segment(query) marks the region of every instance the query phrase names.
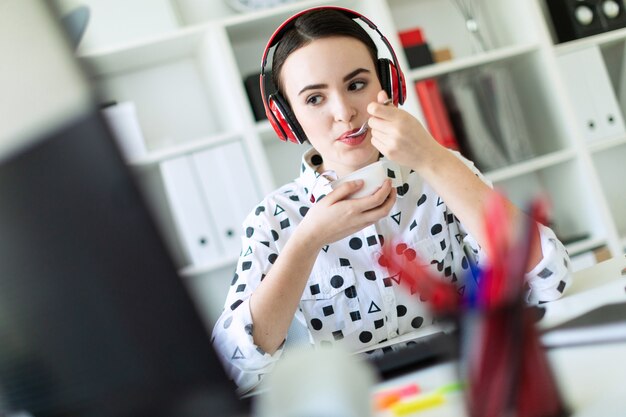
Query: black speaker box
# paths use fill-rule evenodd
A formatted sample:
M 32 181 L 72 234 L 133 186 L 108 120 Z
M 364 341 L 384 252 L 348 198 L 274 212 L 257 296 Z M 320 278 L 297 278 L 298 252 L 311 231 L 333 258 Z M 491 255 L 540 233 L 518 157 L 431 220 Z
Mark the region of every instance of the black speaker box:
M 626 8 L 623 0 L 603 0 L 605 1 L 598 1 L 601 12 L 600 16 L 607 31 L 626 27 Z
M 555 30 L 559 42 L 564 42 L 612 30 L 620 28 L 626 27 L 626 15 L 623 0 L 546 0 L 547 4 Z
M 427 65 L 434 63 L 433 56 L 428 44 L 427 43 L 418 44 L 406 47 L 404 49 L 408 62 L 408 64 L 411 69 Z
M 261 94 L 259 81 L 260 73 L 255 73 L 244 78 L 244 86 L 256 121 L 266 120 L 267 118 Z M 266 75 L 265 77 L 266 83 L 265 87 L 267 92 L 270 93 L 277 91 L 271 79 L 271 71 L 266 71 Z

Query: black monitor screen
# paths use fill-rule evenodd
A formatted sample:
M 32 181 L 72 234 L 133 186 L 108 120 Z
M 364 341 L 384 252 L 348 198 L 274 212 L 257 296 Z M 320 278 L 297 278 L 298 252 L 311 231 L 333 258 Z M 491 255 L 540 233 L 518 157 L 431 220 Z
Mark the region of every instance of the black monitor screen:
M 96 112 L 51 135 L 0 166 L 0 401 L 11 410 L 25 410 L 36 416 L 160 416 L 185 415 L 182 408 L 209 407 L 212 412 L 187 415 L 229 415 L 240 407 L 234 391 L 212 349 L 209 335 L 179 277 L 138 190 Z

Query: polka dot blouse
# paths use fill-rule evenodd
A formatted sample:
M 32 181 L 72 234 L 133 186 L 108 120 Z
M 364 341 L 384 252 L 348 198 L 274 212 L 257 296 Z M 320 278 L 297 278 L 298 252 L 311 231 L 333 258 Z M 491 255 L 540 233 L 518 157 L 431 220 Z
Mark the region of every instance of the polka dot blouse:
M 416 172 L 384 159 L 388 176 L 397 190 L 397 201 L 388 216 L 354 234 L 325 247 L 320 252 L 304 290 L 295 319 L 308 329 L 310 343 L 315 346 L 339 345 L 354 352 L 432 324 L 433 320 L 428 311 L 427 301 L 401 284 L 401 275 L 387 269 L 379 260 L 384 242 L 403 242 L 395 248 L 409 258 L 418 258 L 442 279 L 455 284 L 461 293 L 474 282 L 466 282 L 469 263 L 466 253 L 472 254 L 479 265 L 485 260 L 481 249 L 446 205 Z M 323 163 L 321 157 L 313 148 L 303 155 L 300 175 L 297 179 L 270 194 L 252 210 L 244 222 L 241 253 L 223 311 L 213 330 L 213 343 L 228 371 L 242 393 L 255 386 L 283 354 L 284 344 L 271 356 L 253 342 L 249 297 L 265 277 L 298 224 L 312 205 L 332 190 L 329 179 L 315 170 Z M 549 228 L 540 227 L 543 260 L 526 276 L 530 285 L 529 302 L 548 301 L 559 298 L 570 281 L 569 260 L 564 247 Z M 457 153 L 453 153 L 484 180 L 473 164 Z

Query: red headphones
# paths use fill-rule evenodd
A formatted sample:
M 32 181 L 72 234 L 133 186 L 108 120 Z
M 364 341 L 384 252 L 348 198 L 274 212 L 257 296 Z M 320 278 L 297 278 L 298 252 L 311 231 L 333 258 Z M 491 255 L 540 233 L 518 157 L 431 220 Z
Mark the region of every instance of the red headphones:
M 377 64 L 381 85 L 396 106 L 404 103 L 406 96 L 406 87 L 404 75 L 400 69 L 395 52 L 389 42 L 372 21 L 357 12 L 346 8 L 330 6 L 308 8 L 294 15 L 281 24 L 270 38 L 265 48 L 262 59 L 260 81 L 260 89 L 266 114 L 273 128 L 281 140 L 296 143 L 302 143 L 307 140 L 306 135 L 291 109 L 287 101 L 278 91 L 269 94 L 265 93 L 265 69 L 267 59 L 270 49 L 278 44 L 287 30 L 291 28 L 298 17 L 313 10 L 332 9 L 343 13 L 352 19 L 360 19 L 379 34 L 383 42 L 391 53 L 392 59 L 379 58 Z

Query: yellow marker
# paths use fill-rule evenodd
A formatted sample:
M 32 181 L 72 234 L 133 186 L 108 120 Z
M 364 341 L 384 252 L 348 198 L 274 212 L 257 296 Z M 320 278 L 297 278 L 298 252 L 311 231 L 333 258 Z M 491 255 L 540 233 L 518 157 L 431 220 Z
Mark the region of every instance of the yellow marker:
M 392 405 L 390 410 L 397 416 L 403 416 L 437 406 L 442 404 L 446 401 L 442 392 L 434 392 L 415 397 L 412 399 L 403 400 Z

